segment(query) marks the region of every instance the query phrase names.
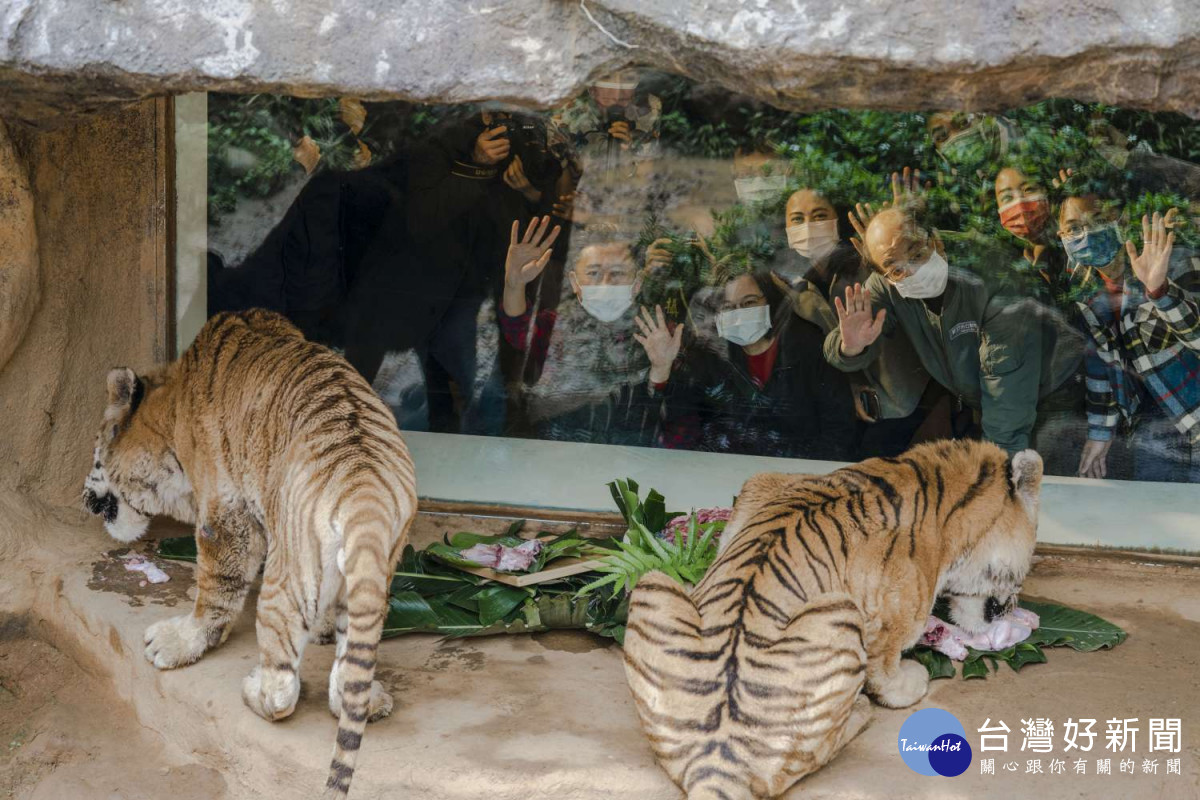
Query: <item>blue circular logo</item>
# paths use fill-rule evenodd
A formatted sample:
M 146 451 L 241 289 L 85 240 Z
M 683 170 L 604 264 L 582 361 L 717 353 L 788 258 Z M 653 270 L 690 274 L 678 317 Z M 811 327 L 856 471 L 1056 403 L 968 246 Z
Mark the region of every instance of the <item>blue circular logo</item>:
M 910 769 L 922 775 L 952 777 L 962 774 L 971 764 L 972 752 L 966 737 L 965 729 L 955 716 L 944 710 L 932 708 L 916 711 L 903 723 L 898 738 L 898 748 L 904 762 Z

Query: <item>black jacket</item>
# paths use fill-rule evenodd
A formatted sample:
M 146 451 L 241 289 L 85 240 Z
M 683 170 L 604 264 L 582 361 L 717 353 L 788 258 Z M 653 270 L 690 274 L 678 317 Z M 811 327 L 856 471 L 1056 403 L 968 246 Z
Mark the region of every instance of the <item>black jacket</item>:
M 744 348 L 726 343 L 724 354 L 691 347 L 678 376 L 673 376 L 665 390 L 664 445 L 754 455 L 848 461 L 856 450 L 858 431 L 847 377 L 829 365 L 822 356 L 823 335 L 818 327 L 791 314 L 780 324 L 778 354 L 770 377 L 761 389 L 752 381 Z

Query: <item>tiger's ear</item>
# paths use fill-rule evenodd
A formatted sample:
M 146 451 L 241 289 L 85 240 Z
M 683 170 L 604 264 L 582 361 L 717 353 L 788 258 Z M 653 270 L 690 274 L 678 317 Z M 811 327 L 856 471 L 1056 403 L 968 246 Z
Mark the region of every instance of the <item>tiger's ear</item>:
M 1043 475 L 1043 463 L 1039 454 L 1031 449 L 1026 449 L 1013 455 L 1009 461 L 1010 469 L 1010 483 L 1013 493 L 1031 510 L 1036 509 L 1039 499 L 1041 482 Z
M 111 370 L 107 377 L 107 400 L 108 404 L 105 413 L 105 420 L 111 422 L 122 422 L 136 412 L 138 406 L 143 398 L 145 390 L 144 382 L 129 368 L 122 367 Z

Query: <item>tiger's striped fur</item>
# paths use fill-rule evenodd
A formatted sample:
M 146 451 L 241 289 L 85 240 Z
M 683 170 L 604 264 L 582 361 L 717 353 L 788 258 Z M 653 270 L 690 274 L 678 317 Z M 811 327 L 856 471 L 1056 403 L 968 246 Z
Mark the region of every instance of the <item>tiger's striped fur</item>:
M 153 514 L 166 514 L 195 525 L 197 545 L 197 595 L 193 612 L 149 626 L 144 654 L 158 668 L 169 669 L 193 663 L 227 637 L 260 568 L 265 565 L 255 620 L 260 660 L 243 682 L 243 700 L 254 712 L 272 721 L 292 714 L 300 689 L 298 670 L 307 641 L 336 632 L 336 655 L 329 682 L 329 707 L 340 722 L 325 795 L 336 798 L 347 794 L 366 722 L 390 714 L 393 700 L 373 678 L 391 576 L 417 510 L 414 467 L 391 413 L 344 358 L 308 340 L 280 314 L 257 310 L 213 317 L 180 359 L 157 373 L 140 377 L 123 368 L 108 375 L 108 403 L 83 497 L 90 510 L 104 516 L 106 529 L 117 539 L 130 542 L 144 534 Z
M 874 459 L 821 476 L 763 474 L 748 480 L 739 496 L 716 562 L 691 592 L 659 572 L 641 578 L 631 596 L 624 651 L 627 676 L 642 726 L 661 765 L 690 798 L 773 798 L 832 759 L 869 721 L 869 704 L 860 689 L 887 707 L 907 707 L 924 696 L 929 679 L 924 667 L 899 655 L 918 641 L 936 597 L 949 593 L 956 622 L 975 629 L 1000 607 L 1014 602 L 1032 558 L 1043 463 L 1036 453 L 1026 450 L 1010 459 L 997 446 L 978 442 L 944 442 L 916 447 L 897 459 Z

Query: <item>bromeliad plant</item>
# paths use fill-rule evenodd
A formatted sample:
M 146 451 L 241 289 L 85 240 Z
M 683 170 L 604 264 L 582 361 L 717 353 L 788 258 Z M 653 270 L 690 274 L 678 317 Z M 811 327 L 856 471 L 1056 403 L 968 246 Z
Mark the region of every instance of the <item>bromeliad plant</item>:
M 699 514 L 692 512 L 682 530 L 669 539 L 659 535 L 667 528 L 669 519 L 681 515 L 666 513 L 663 496 L 651 488 L 644 502 L 640 500 L 638 483 L 630 479 L 613 481 L 608 485 L 628 527 L 627 536 L 615 542 L 620 551 L 602 559 L 598 571 L 604 575 L 580 589 L 579 594 L 585 596 L 607 589 L 609 597 L 617 597 L 625 589 L 632 589 L 642 575 L 655 570 L 660 570 L 683 585 L 696 584 L 717 557 L 717 539 L 727 523 L 725 519 L 714 519 L 701 523 Z

